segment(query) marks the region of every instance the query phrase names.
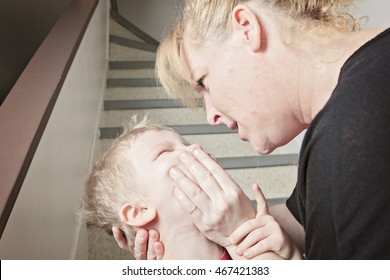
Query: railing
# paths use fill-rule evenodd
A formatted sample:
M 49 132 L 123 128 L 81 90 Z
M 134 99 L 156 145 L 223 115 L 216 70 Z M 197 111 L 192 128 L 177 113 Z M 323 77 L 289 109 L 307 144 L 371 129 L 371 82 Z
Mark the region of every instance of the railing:
M 118 9 L 117 1 L 115 0 L 111 0 L 111 17 L 114 19 L 124 27 L 140 38 L 144 40 L 144 41 L 152 46 L 157 47 L 159 44 L 159 42 L 132 23 L 127 19 L 121 15 Z
M 0 233 L 0 238 L 3 232 L 28 170 L 33 157 L 57 99 L 59 93 L 87 26 L 97 5 L 98 0 L 86 0 L 80 1 L 74 0 L 52 29 L 27 66 L 0 108 Z

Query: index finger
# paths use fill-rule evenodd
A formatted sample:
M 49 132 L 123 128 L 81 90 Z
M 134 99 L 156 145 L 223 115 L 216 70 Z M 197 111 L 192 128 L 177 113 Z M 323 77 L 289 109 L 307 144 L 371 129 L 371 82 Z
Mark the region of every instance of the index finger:
M 148 232 L 144 229 L 139 229 L 136 234 L 135 240 L 134 243 L 134 256 L 135 256 L 137 260 L 146 260 L 147 258 L 147 251 L 148 237 Z
M 131 251 L 128 246 L 126 236 L 125 238 L 123 231 L 116 227 L 112 227 L 112 231 L 114 238 L 115 239 L 117 243 L 120 248 L 126 251 L 131 252 Z
M 222 197 L 221 191 L 221 187 L 214 177 L 213 170 L 210 170 L 195 158 L 193 154 L 188 152 L 184 152 L 180 154 L 180 158 L 183 163 L 196 181 L 193 185 L 197 185 L 212 201 L 216 201 Z M 199 189 L 194 189 L 198 192 L 199 192 Z
M 232 187 L 235 189 L 239 188 L 238 186 L 226 171 L 218 164 L 216 160 L 213 159 L 210 155 L 199 149 L 195 149 L 193 152 L 194 157 L 211 173 L 217 182 L 221 189 L 225 192 L 232 188 Z

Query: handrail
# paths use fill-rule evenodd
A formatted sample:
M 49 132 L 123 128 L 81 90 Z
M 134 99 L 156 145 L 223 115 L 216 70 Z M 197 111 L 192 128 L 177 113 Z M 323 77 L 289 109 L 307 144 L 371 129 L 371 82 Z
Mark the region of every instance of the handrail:
M 147 43 L 153 46 L 159 46 L 159 42 L 132 23 L 127 19 L 121 15 L 116 11 L 112 9 L 111 8 L 110 16 L 111 14 L 111 18 L 115 20 L 128 30 L 143 40 Z
M 118 9 L 117 0 L 111 0 L 111 10 L 117 13 L 118 13 Z
M 51 30 L 46 38 L 40 46 L 14 86 L 0 108 L 0 227 L 0 239 L 2 235 L 30 165 L 65 79 L 89 22 L 98 3 L 98 0 L 74 0 L 70 5 Z

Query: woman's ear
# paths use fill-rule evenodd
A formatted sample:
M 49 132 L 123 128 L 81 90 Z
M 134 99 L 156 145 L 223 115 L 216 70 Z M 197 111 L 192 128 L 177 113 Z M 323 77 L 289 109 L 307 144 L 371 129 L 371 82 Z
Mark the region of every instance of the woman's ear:
M 255 52 L 259 51 L 262 46 L 262 39 L 261 41 L 262 34 L 261 25 L 257 16 L 252 9 L 245 5 L 237 5 L 233 10 L 232 14 L 233 28 L 233 32 L 237 32 L 238 36 L 243 39 L 245 44 L 249 45 L 250 49 Z
M 122 221 L 131 226 L 137 226 L 139 227 L 144 226 L 149 223 L 153 221 L 156 217 L 157 213 L 156 209 L 152 207 L 140 206 L 136 206 L 129 204 L 131 203 L 127 203 L 122 206 L 119 214 Z

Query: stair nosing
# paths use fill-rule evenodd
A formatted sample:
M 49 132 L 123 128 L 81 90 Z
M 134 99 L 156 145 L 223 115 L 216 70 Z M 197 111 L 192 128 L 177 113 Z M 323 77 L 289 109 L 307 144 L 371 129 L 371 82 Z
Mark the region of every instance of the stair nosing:
M 155 61 L 152 61 L 144 60 L 142 61 L 109 61 L 109 70 L 129 70 L 148 69 L 154 69 L 155 65 Z
M 162 109 L 185 108 L 185 106 L 177 100 L 173 99 L 140 99 L 134 100 L 104 100 L 104 111 L 117 110 L 124 110 L 145 109 Z M 202 99 L 197 99 L 198 108 L 202 106 Z
M 108 78 L 107 81 L 107 88 L 124 87 L 159 87 L 161 86 L 156 79 L 152 78 Z

